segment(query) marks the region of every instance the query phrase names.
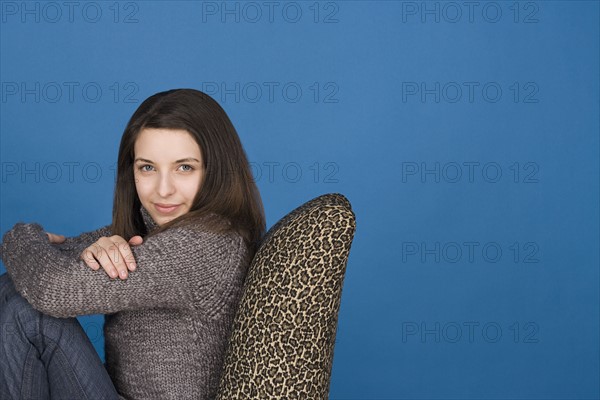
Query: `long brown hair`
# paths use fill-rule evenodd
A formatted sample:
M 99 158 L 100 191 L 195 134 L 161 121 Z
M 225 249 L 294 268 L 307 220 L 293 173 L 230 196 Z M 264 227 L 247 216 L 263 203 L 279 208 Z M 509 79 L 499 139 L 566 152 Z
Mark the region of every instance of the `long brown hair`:
M 203 92 L 192 89 L 175 89 L 155 94 L 146 99 L 133 114 L 125 129 L 120 143 L 117 168 L 117 177 L 114 195 L 112 226 L 112 233 L 128 240 L 133 236 L 154 234 L 176 226 L 201 224 L 209 230 L 220 233 L 234 230 L 243 236 L 253 257 L 265 232 L 266 226 L 262 200 L 252 175 L 248 160 L 236 130 L 222 107 L 212 98 Z M 162 225 L 151 232 L 147 232 L 140 210 L 141 204 L 135 187 L 133 167 L 134 163 L 134 145 L 139 134 L 145 128 L 182 129 L 190 133 L 201 149 L 203 157 L 205 172 L 201 186 L 188 212 Z

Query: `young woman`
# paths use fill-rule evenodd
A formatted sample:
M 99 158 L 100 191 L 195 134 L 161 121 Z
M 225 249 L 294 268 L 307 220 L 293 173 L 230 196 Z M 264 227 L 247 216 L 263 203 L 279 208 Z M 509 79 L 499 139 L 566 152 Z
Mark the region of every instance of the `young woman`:
M 68 398 L 73 399 L 208 399 L 214 397 L 218 386 L 225 350 L 247 269 L 265 232 L 265 218 L 262 202 L 240 139 L 225 112 L 212 98 L 196 90 L 180 89 L 158 93 L 145 100 L 132 116 L 121 139 L 111 225 L 71 238 L 48 233 L 37 223 L 18 223 L 4 235 L 0 255 L 8 273 L 0 277 L 0 399 Z M 75 316 L 87 314 L 105 314 L 104 328 L 106 363 L 102 363 Z

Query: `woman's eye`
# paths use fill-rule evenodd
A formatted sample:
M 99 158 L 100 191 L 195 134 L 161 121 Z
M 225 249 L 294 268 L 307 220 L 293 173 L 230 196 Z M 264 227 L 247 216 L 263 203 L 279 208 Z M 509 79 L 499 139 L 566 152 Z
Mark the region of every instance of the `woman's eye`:
M 183 171 L 186 172 L 190 172 L 194 170 L 195 169 L 191 166 L 186 164 L 182 165 L 181 164 L 180 168 L 184 168 Z M 146 167 L 153 168 L 153 166 L 148 164 L 147 164 L 139 167 L 139 170 L 143 172 L 149 172 L 152 170 L 148 169 L 145 169 Z

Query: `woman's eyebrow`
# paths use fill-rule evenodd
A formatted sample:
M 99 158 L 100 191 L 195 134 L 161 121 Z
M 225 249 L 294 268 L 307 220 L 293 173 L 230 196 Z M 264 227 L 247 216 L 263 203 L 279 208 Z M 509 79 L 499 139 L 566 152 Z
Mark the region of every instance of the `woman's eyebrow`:
M 190 157 L 182 159 L 174 161 L 173 164 L 175 164 L 185 162 L 193 162 L 200 163 L 200 161 L 194 158 Z M 150 160 L 142 158 L 137 158 L 136 157 L 135 162 L 141 161 L 142 162 L 151 163 L 153 164 L 154 162 Z

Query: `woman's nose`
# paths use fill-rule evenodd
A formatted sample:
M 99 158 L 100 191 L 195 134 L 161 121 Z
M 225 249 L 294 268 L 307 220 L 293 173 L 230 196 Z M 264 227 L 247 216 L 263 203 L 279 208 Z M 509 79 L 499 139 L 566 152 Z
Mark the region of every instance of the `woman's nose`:
M 159 179 L 158 186 L 158 194 L 162 197 L 166 197 L 174 192 L 175 188 L 174 183 L 173 185 L 172 178 L 167 174 L 162 174 Z

